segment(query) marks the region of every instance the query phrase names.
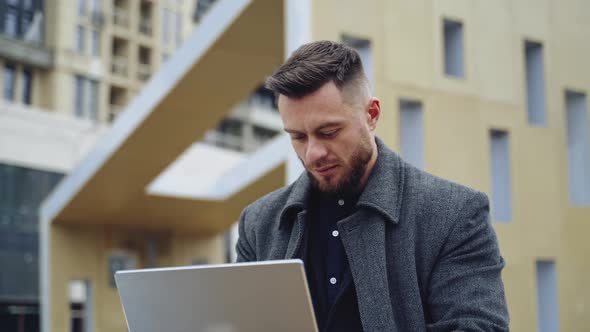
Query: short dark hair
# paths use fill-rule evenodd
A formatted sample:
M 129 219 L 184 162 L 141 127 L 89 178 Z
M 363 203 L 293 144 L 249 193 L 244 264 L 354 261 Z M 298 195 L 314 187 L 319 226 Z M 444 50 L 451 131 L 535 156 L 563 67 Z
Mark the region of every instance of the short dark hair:
M 360 57 L 357 51 L 349 46 L 331 41 L 317 41 L 300 46 L 273 74 L 266 79 L 265 87 L 277 95 L 281 94 L 291 98 L 301 98 L 314 92 L 326 83 L 332 81 L 340 90 L 350 82 L 360 79 L 366 80 Z

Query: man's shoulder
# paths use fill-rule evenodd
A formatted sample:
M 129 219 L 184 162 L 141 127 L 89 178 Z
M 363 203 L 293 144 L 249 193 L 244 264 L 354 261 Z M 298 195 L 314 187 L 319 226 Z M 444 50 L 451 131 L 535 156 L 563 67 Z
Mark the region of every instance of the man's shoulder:
M 441 220 L 451 221 L 458 218 L 460 214 L 473 205 L 474 206 L 487 208 L 489 202 L 486 194 L 472 188 L 432 174 L 412 166 L 406 163 L 404 175 L 404 195 L 406 198 L 404 202 L 423 216 L 430 216 L 436 219 Z

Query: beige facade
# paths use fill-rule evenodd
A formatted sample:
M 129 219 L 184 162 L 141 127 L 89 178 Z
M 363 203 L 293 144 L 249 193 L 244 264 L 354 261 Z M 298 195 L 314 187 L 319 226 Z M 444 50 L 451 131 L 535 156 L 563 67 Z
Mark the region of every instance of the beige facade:
M 560 331 L 581 331 L 590 326 L 589 314 L 590 292 L 586 281 L 590 279 L 588 257 L 590 246 L 586 238 L 590 230 L 590 206 L 574 207 L 569 198 L 565 90 L 572 89 L 589 95 L 590 91 L 590 43 L 590 5 L 584 1 L 422 1 L 325 1 L 314 6 L 313 38 L 339 40 L 343 34 L 369 39 L 373 48 L 375 80 L 375 95 L 381 98 L 383 111 L 377 133 L 395 150 L 400 150 L 400 99 L 418 100 L 423 104 L 424 164 L 427 171 L 492 194 L 490 130 L 502 130 L 508 133 L 512 202 L 512 219 L 508 222 L 493 221 L 506 263 L 503 276 L 511 317 L 511 328 L 515 331 L 537 331 L 538 327 L 536 261 L 553 261 L 556 268 Z M 546 125 L 532 125 L 527 120 L 527 92 L 524 40 L 539 42 L 544 46 Z M 463 23 L 465 74 L 463 78 L 450 77 L 444 73 L 444 48 L 443 21 L 446 17 Z
M 560 331 L 582 331 L 590 327 L 590 265 L 586 257 L 590 256 L 590 206 L 575 206 L 570 199 L 566 90 L 590 95 L 590 2 L 583 0 L 542 1 L 534 0 L 395 0 L 351 1 L 311 1 L 311 39 L 341 40 L 352 37 L 369 43 L 374 93 L 380 99 L 383 112 L 376 132 L 393 150 L 402 151 L 400 102 L 407 99 L 421 104 L 422 114 L 423 168 L 429 172 L 494 195 L 492 131 L 501 131 L 507 139 L 510 213 L 509 221 L 492 220 L 506 264 L 503 275 L 513 331 L 540 331 L 542 292 L 539 288 L 539 262 L 554 263 L 557 317 Z M 273 0 L 255 0 L 256 5 L 238 17 L 240 29 L 224 37 L 191 71 L 155 108 L 155 113 L 98 170 L 59 215 L 47 222 L 49 258 L 50 277 L 45 286 L 51 290 L 49 331 L 69 331 L 72 321 L 67 285 L 74 280 L 88 281 L 92 295 L 91 315 L 95 331 L 126 331 L 117 291 L 109 285 L 109 256 L 130 256 L 136 267 L 221 263 L 225 260 L 223 232 L 227 230 L 245 205 L 283 183 L 286 167 L 275 168 L 261 180 L 223 203 L 195 202 L 158 197 L 146 198 L 141 191 L 185 146 L 216 125 L 228 110 L 280 62 L 277 50 L 286 42 L 283 38 L 282 4 Z M 46 0 L 46 47 L 52 51 L 52 66 L 33 67 L 32 107 L 75 116 L 75 75 L 97 82 L 97 122 L 109 123 L 136 96 L 140 95 L 147 80 L 165 65 L 166 60 L 192 30 L 195 1 L 135 0 L 86 1 L 84 14 L 79 14 L 78 1 Z M 544 125 L 532 124 L 527 114 L 527 72 L 525 40 L 542 45 L 544 80 Z M 462 28 L 462 75 L 456 78 L 445 73 L 445 20 L 459 23 Z M 16 64 L 15 96 L 22 95 L 22 71 L 30 65 L 0 58 L 0 68 L 7 62 Z M 235 73 L 206 81 L 202 77 L 215 77 L 210 68 L 220 70 L 225 62 Z M 200 104 L 208 107 L 207 112 L 187 115 L 188 105 Z M 191 88 L 207 88 L 224 94 L 191 93 Z M 97 54 L 93 50 L 92 35 L 95 30 L 100 41 Z M 77 30 L 84 35 L 83 50 L 78 50 Z M 129 172 L 127 165 L 144 163 L 138 172 Z M 163 151 L 159 159 L 148 159 L 151 150 Z M 178 137 L 171 142 L 155 139 L 173 134 Z M 276 31 L 270 32 L 265 27 L 276 24 Z M 175 117 L 184 119 L 186 126 L 174 121 Z M 235 82 L 228 77 L 240 77 L 244 82 Z M 101 5 L 93 14 L 93 3 Z M 164 224 L 168 217 L 177 223 Z

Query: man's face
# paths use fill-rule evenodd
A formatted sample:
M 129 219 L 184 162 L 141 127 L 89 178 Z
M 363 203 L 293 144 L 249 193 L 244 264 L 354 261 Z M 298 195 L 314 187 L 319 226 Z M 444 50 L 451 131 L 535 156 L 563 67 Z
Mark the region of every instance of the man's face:
M 378 100 L 374 98 L 356 103 L 351 102 L 349 98 L 343 99 L 343 94 L 333 82 L 329 82 L 313 93 L 301 98 L 290 98 L 283 95 L 279 95 L 278 104 L 285 131 L 289 134 L 295 151 L 309 174 L 314 186 L 322 192 L 337 194 L 354 193 L 361 190 L 360 186 L 368 175 L 367 170 L 376 157 L 376 149 L 373 132 L 380 112 Z

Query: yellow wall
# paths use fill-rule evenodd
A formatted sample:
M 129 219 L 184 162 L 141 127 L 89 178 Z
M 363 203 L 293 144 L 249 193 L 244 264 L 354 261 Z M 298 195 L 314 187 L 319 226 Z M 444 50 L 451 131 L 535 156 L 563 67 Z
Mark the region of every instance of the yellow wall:
M 193 236 L 185 234 L 157 233 L 150 233 L 137 229 L 116 229 L 99 226 L 86 226 L 82 228 L 68 226 L 52 225 L 51 230 L 50 266 L 51 274 L 50 284 L 51 300 L 51 331 L 70 331 L 70 313 L 68 299 L 68 285 L 71 280 L 86 280 L 91 282 L 94 325 L 96 332 L 127 331 L 119 296 L 116 289 L 109 286 L 108 257 L 113 252 L 127 252 L 135 255 L 137 259 L 137 268 L 146 268 L 146 238 L 151 237 L 157 238 L 158 256 L 158 266 L 183 266 L 190 265 L 195 261 L 203 259 L 212 264 L 225 262 L 223 235 L 204 237 Z
M 551 259 L 556 263 L 561 331 L 580 331 L 590 326 L 590 265 L 587 259 L 590 253 L 590 241 L 585 240 L 590 232 L 590 208 L 573 208 L 568 201 L 564 88 L 575 88 L 590 97 L 590 2 L 570 0 L 556 2 L 532 0 L 459 0 L 453 1 L 425 0 L 335 1 L 313 2 L 313 39 L 340 40 L 343 33 L 370 40 L 373 54 L 375 85 L 374 94 L 381 99 L 383 111 L 377 133 L 395 150 L 399 150 L 399 98 L 420 99 L 424 110 L 423 117 L 426 171 L 473 187 L 491 194 L 489 129 L 508 130 L 511 167 L 513 216 L 511 222 L 504 224 L 494 222 L 503 255 L 507 262 L 503 275 L 511 317 L 511 328 L 516 331 L 537 331 L 536 260 Z M 546 127 L 534 127 L 527 123 L 526 94 L 523 42 L 525 38 L 542 42 L 544 47 L 546 106 Z M 446 77 L 443 70 L 442 17 L 463 22 L 464 40 L 465 78 L 457 79 Z

